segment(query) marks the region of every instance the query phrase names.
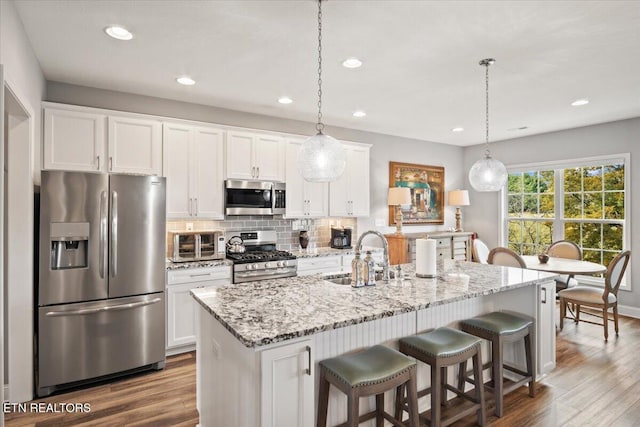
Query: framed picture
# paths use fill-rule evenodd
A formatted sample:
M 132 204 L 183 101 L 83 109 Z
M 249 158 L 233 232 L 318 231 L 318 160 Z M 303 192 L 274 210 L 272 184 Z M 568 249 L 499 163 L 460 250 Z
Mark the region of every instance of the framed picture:
M 445 186 L 444 177 L 444 167 L 413 164 L 390 162 L 389 167 L 389 187 L 410 187 L 412 202 L 410 206 L 402 206 L 403 220 L 403 225 L 430 224 L 444 224 L 444 190 Z M 394 212 L 395 207 L 389 206 L 389 225 L 395 225 Z

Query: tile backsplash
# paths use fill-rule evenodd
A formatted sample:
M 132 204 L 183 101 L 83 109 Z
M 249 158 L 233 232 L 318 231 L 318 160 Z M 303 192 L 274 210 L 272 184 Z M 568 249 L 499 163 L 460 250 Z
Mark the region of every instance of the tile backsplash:
M 288 219 L 278 215 L 273 216 L 234 216 L 224 220 L 214 221 L 210 220 L 196 221 L 167 221 L 167 231 L 174 230 L 187 230 L 187 223 L 193 224 L 193 230 L 213 230 L 234 231 L 261 230 L 275 230 L 277 234 L 277 249 L 282 250 L 295 250 L 299 248 L 298 236 L 300 230 L 308 230 L 310 244 L 315 243 L 316 247 L 330 247 L 330 226 L 336 226 L 349 227 L 353 228 L 353 236 L 357 236 L 357 221 L 353 218 L 330 218 L 308 219 Z M 167 232 L 167 253 L 169 257 L 173 250 L 173 244 Z M 299 222 L 299 230 L 293 230 L 294 221 Z

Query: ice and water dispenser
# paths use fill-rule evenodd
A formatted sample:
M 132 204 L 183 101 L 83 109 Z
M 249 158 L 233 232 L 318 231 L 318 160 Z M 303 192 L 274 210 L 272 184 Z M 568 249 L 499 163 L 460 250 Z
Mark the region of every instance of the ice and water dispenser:
M 89 233 L 90 227 L 88 222 L 86 223 L 51 223 L 50 232 L 50 248 L 51 270 L 75 269 L 88 268 L 88 253 Z

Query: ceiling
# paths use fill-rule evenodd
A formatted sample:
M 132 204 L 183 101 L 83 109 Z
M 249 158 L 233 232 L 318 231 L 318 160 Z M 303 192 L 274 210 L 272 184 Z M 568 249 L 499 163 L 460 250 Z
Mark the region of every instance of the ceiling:
M 640 1 L 366 1 L 331 0 L 323 4 L 323 115 L 326 126 L 338 126 L 463 146 L 484 142 L 484 69 L 477 62 L 491 56 L 498 61 L 490 68 L 490 140 L 500 140 L 640 116 Z M 317 5 L 313 0 L 271 1 L 95 1 L 73 0 L 69 1 L 20 1 L 14 2 L 47 80 L 141 94 L 312 122 L 317 118 Z M 102 29 L 115 23 L 127 27 L 135 36 L 130 42 L 117 41 L 106 36 Z M 354 56 L 365 63 L 358 69 L 345 69 L 340 62 Z M 188 87 L 176 84 L 175 78 L 184 74 L 192 76 L 198 84 Z M 570 107 L 571 101 L 588 97 L 590 104 L 580 107 Z M 276 100 L 284 94 L 295 100 L 291 105 L 281 105 Z M 363 118 L 353 118 L 352 113 L 360 108 L 368 114 Z M 454 133 L 450 130 L 461 125 L 466 131 Z

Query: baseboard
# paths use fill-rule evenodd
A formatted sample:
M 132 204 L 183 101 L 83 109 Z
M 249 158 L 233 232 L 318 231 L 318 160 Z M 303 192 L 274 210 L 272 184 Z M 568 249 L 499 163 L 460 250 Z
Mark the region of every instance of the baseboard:
M 177 347 L 170 348 L 165 351 L 166 356 L 170 356 L 179 354 L 192 351 L 196 349 L 196 348 L 195 344 L 188 344 L 188 345 Z
M 626 316 L 640 319 L 640 308 L 636 307 L 627 306 L 621 305 L 619 303 L 618 308 L 620 314 Z

